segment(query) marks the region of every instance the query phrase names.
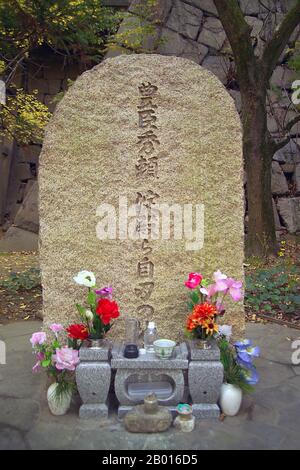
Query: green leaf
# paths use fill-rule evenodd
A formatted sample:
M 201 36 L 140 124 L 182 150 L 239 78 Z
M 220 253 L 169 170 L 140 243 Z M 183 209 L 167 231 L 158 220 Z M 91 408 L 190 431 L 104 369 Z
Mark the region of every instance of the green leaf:
M 198 290 L 193 290 L 190 294 L 190 298 L 192 302 L 194 305 L 198 303 L 199 302 L 200 294 L 199 290 L 197 289 Z
M 78 311 L 80 316 L 84 318 L 85 318 L 85 313 L 86 309 L 82 306 L 80 304 L 76 303 L 76 307 Z
M 50 359 L 46 359 L 42 361 L 41 362 L 41 366 L 45 368 L 49 367 L 50 363 L 51 365 L 51 361 Z
M 97 296 L 95 292 L 91 290 L 90 292 L 89 290 L 87 301 L 88 299 L 88 302 L 91 307 L 91 308 L 95 308 L 97 299 Z

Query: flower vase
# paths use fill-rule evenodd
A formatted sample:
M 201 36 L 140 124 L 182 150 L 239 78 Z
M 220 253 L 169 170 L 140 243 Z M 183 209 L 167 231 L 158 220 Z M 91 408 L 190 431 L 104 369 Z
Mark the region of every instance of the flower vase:
M 220 396 L 220 406 L 223 413 L 228 416 L 236 416 L 240 409 L 242 401 L 242 390 L 238 386 L 231 384 L 223 383 L 221 387 Z
M 105 340 L 103 339 L 90 339 L 89 337 L 88 342 L 88 346 L 92 348 L 101 348 L 105 346 Z
M 63 395 L 58 397 L 56 393 L 56 390 L 59 384 L 57 382 L 53 382 L 49 387 L 47 391 L 47 399 L 49 408 L 52 414 L 58 416 L 65 415 L 69 409 L 71 404 L 72 394 L 72 390 L 66 391 Z
M 197 349 L 201 349 L 206 350 L 211 349 L 212 346 L 211 345 L 210 341 L 206 339 L 197 339 L 194 344 Z
M 85 346 L 89 348 L 106 349 L 109 347 L 110 347 L 110 342 L 107 338 L 103 337 L 105 338 L 95 338 L 97 339 L 92 338 L 88 338 L 85 342 Z

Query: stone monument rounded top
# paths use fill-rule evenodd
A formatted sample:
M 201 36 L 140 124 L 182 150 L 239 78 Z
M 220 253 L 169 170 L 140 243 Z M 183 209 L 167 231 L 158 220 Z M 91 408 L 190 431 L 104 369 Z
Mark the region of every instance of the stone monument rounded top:
M 243 278 L 243 219 L 244 215 L 242 145 L 240 121 L 233 100 L 219 80 L 212 74 L 188 59 L 142 54 L 124 56 L 108 59 L 79 77 L 59 104 L 48 126 L 41 156 L 39 177 L 40 195 L 40 246 L 45 322 L 60 321 L 66 323 L 77 319 L 74 304 L 82 300 L 86 292 L 73 283 L 73 276 L 83 268 L 95 273 L 98 287 L 109 285 L 114 286 L 114 297 L 119 303 L 122 317 L 137 317 L 144 326 L 146 320 L 156 321 L 160 337 L 176 338 L 183 329 L 187 312 L 185 278 L 190 271 L 204 272 L 208 276 L 218 269 L 235 278 Z M 244 328 L 243 305 L 228 305 L 225 321 L 233 324 L 237 332 Z M 119 339 L 123 333 L 122 321 L 117 320 L 111 334 Z

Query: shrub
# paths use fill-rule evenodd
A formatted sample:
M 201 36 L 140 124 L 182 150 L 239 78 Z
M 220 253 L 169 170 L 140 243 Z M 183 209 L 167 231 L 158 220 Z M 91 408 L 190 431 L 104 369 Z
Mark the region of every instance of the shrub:
M 300 309 L 300 293 L 299 288 L 300 270 L 298 266 L 293 266 L 282 264 L 258 270 L 255 272 L 249 273 L 246 278 L 246 286 L 245 301 L 246 307 L 255 312 L 266 313 L 278 313 L 291 314 Z
M 11 292 L 16 292 L 23 289 L 26 290 L 30 290 L 41 285 L 40 272 L 39 268 L 31 268 L 27 270 L 20 273 L 10 273 L 8 277 L 4 280 L 0 280 L 0 286 L 6 289 Z

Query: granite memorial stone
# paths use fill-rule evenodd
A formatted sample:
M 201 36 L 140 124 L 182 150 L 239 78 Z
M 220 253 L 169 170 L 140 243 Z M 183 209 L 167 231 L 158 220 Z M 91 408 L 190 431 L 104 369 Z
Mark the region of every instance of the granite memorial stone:
M 208 276 L 218 269 L 235 278 L 243 279 L 243 221 L 244 213 L 242 143 L 240 121 L 232 98 L 214 75 L 188 59 L 140 54 L 108 59 L 79 77 L 58 105 L 46 132 L 40 163 L 39 177 L 40 195 L 40 257 L 42 273 L 44 318 L 46 323 L 78 321 L 74 304 L 83 300 L 86 291 L 73 283 L 73 276 L 82 269 L 94 271 L 98 285 L 114 286 L 114 298 L 119 302 L 122 318 L 137 317 L 144 326 L 146 320 L 156 321 L 161 336 L 176 340 L 183 329 L 187 312 L 184 280 L 190 271 L 203 271 Z M 224 322 L 233 324 L 235 333 L 242 333 L 244 326 L 243 304 L 228 302 Z M 110 333 L 113 338 L 124 339 L 124 323 L 119 319 Z

